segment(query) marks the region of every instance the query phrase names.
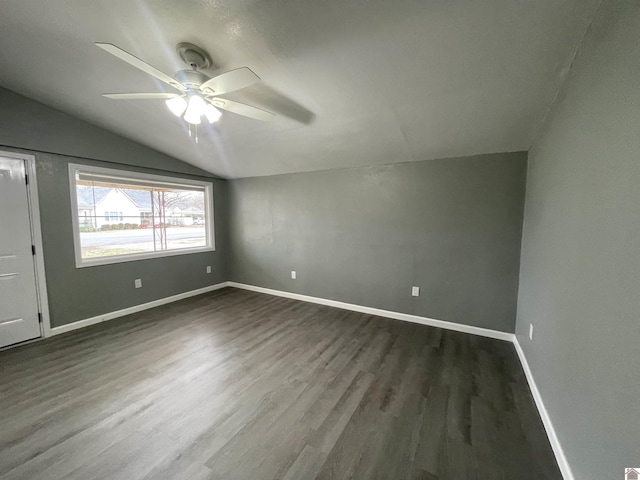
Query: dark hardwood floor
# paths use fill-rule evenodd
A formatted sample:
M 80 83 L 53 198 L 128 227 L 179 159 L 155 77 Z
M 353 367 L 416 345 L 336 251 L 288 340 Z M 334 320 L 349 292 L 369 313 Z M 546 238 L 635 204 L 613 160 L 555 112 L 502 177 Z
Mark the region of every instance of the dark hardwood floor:
M 59 479 L 139 479 L 347 479 L 562 479 L 514 350 L 510 343 L 260 294 L 228 288 L 0 353 L 0 479 Z

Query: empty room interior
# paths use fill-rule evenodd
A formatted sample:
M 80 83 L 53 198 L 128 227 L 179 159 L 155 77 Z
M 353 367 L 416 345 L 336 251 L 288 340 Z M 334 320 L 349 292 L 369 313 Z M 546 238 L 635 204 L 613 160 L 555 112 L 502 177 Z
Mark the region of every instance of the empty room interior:
M 640 3 L 636 0 L 314 0 L 94 0 L 3 0 L 0 9 L 0 480 L 302 479 L 545 480 L 637 479 L 640 472 Z

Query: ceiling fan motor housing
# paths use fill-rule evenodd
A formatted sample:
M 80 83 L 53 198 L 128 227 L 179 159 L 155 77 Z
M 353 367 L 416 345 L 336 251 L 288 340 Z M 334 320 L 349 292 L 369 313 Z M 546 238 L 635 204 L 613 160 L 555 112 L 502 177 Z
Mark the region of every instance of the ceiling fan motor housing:
M 175 79 L 184 85 L 185 87 L 197 89 L 205 82 L 211 78 L 207 75 L 197 70 L 181 70 L 175 73 Z

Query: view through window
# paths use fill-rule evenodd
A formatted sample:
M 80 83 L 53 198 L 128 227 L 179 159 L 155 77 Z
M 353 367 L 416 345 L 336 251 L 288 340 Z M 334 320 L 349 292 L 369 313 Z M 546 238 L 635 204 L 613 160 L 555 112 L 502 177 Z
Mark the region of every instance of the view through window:
M 118 261 L 146 257 L 213 249 L 210 213 L 211 183 L 139 174 L 131 174 L 130 178 L 126 172 L 74 165 L 71 172 L 72 186 L 75 196 L 77 227 L 76 256 L 81 264 L 111 263 L 114 258 Z

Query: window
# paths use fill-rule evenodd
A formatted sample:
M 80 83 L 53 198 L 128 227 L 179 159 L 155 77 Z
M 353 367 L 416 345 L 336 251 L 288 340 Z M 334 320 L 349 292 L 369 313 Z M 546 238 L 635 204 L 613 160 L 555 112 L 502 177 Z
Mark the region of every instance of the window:
M 178 178 L 138 173 L 74 164 L 70 164 L 69 168 L 76 262 L 76 267 L 83 267 L 137 260 L 147 258 L 193 253 L 214 250 L 212 183 Z
M 123 212 L 106 212 L 105 215 L 105 221 L 109 222 L 110 221 L 123 221 Z M 85 211 L 85 213 L 85 218 L 87 215 Z

